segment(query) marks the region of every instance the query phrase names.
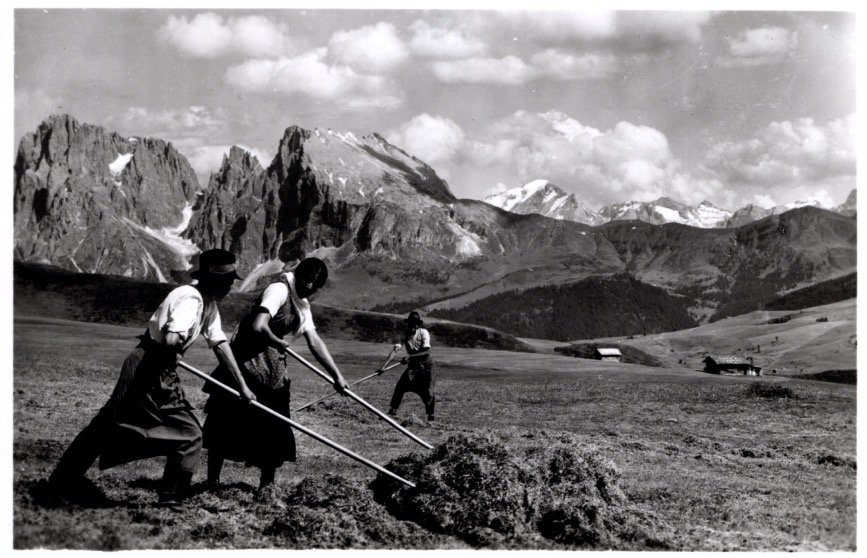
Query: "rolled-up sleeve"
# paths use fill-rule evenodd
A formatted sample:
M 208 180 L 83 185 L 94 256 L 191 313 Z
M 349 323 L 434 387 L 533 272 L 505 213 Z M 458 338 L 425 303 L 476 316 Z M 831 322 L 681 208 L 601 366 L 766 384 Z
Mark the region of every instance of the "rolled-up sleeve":
M 163 330 L 164 334 L 171 333 L 175 333 L 179 335 L 183 341 L 187 341 L 194 332 L 202 312 L 201 301 L 193 297 L 186 297 L 179 300 L 174 306 L 169 309 L 168 318 Z
M 203 334 L 210 348 L 212 348 L 223 342 L 227 341 L 227 338 L 223 330 L 221 322 L 221 318 L 218 310 L 214 309 L 211 313 L 210 311 L 203 326 Z
M 420 338 L 421 348 L 425 348 L 430 349 L 431 347 L 431 340 L 429 332 L 425 329 L 420 329 Z
M 302 303 L 296 310 L 300 320 L 296 335 L 301 335 L 316 330 L 310 306 L 306 299 L 302 299 Z

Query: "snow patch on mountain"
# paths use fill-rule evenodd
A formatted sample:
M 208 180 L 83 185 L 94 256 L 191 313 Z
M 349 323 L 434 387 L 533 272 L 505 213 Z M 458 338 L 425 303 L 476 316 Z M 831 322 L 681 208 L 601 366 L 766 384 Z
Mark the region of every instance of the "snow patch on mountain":
M 193 214 L 193 208 L 188 202 L 182 210 L 182 221 L 176 227 L 166 227 L 156 230 L 148 226 L 142 226 L 126 218 L 122 218 L 122 221 L 131 227 L 144 233 L 166 245 L 171 251 L 177 255 L 179 260 L 183 262 L 183 269 L 188 270 L 192 267 L 188 260 L 200 251 L 198 247 L 190 240 L 180 236 L 187 228 Z
M 109 169 L 112 175 L 116 176 L 122 173 L 130 161 L 133 157 L 133 153 L 127 153 L 125 154 L 119 154 L 113 162 L 109 164 Z
M 577 200 L 574 194 L 569 194 L 547 180 L 539 179 L 530 182 L 519 188 L 504 190 L 499 189 L 482 199 L 487 203 L 515 213 L 524 214 L 539 214 L 553 219 L 573 221 L 593 225 L 603 224 L 604 220 L 595 212 L 581 205 Z

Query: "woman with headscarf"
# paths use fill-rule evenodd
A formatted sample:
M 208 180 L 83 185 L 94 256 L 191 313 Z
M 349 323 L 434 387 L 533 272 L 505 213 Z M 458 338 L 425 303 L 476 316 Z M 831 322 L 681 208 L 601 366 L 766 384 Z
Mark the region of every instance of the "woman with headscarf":
M 311 353 L 332 377 L 336 391 L 342 394 L 347 384 L 315 327 L 308 299 L 325 285 L 328 275 L 326 264 L 317 258 L 308 258 L 301 261 L 293 271 L 282 273 L 277 280 L 269 285 L 256 300 L 250 313 L 243 318 L 235 330 L 231 343 L 244 379 L 260 403 L 285 416 L 290 417 L 290 381 L 285 352 L 290 344 L 283 338 L 290 334 L 296 338 L 304 335 Z M 239 404 L 236 399 L 207 385 L 204 390 L 210 394 L 205 409 L 207 417 L 204 427 L 204 446 L 208 451 L 208 482 L 211 487 L 217 487 L 225 459 L 244 462 L 261 470 L 259 492 L 262 496 L 273 483 L 277 469 L 286 461 L 295 461 L 295 442 L 290 425 L 260 410 Z M 213 373 L 214 378 L 231 385 L 231 378 L 225 366 L 220 366 Z
M 200 334 L 204 336 L 220 362 L 225 373 L 233 379 L 243 399 L 233 398 L 239 408 L 247 408 L 249 402 L 256 399 L 244 380 L 222 329 L 218 304 L 229 292 L 234 281 L 241 278 L 236 273 L 234 255 L 224 250 L 214 249 L 201 253 L 198 268 L 190 274 L 198 282 L 173 289 L 151 316 L 139 344 L 126 358 L 111 397 L 89 424 L 70 444 L 50 476 L 49 487 L 58 496 L 79 501 L 100 499 L 100 496 L 84 475 L 98 457 L 100 470 L 159 455 L 168 456 L 159 492 L 160 504 L 177 505 L 188 496 L 192 477 L 198 465 L 202 442 L 202 430 L 183 391 L 176 368 L 181 356 Z

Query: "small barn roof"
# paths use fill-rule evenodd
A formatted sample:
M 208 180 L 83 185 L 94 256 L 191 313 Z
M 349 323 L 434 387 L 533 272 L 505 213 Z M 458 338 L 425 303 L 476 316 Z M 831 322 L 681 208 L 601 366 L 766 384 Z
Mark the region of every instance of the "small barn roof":
M 622 356 L 620 350 L 617 348 L 597 348 L 596 351 L 602 356 Z
M 718 364 L 746 365 L 751 364 L 750 360 L 745 357 L 736 356 L 732 355 L 713 355 L 708 357 L 714 361 Z

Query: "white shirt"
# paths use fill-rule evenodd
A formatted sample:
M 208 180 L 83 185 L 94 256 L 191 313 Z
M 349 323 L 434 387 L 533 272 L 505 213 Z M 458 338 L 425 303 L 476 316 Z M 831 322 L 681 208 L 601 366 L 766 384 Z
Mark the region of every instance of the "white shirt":
M 429 349 L 431 348 L 430 335 L 426 329 L 422 328 L 418 328 L 413 335 L 406 340 L 405 343 L 409 353 L 413 354 L 418 352 L 425 348 Z
M 213 301 L 206 306 L 199 290 L 190 285 L 174 288 L 153 314 L 149 320 L 147 328 L 151 338 L 158 343 L 164 344 L 167 333 L 177 333 L 183 342 L 182 351 L 186 350 L 196 339 L 200 333 L 204 336 L 211 348 L 228 339 L 223 331 L 217 303 Z
M 283 276 L 292 288 L 290 289 L 281 281 L 270 284 L 263 292 L 260 305 L 268 311 L 273 318 L 290 297 L 292 297 L 292 309 L 300 324 L 292 334 L 296 337 L 316 329 L 313 320 L 310 304 L 307 299 L 298 297 L 295 290 L 295 281 L 293 272 L 286 272 Z

